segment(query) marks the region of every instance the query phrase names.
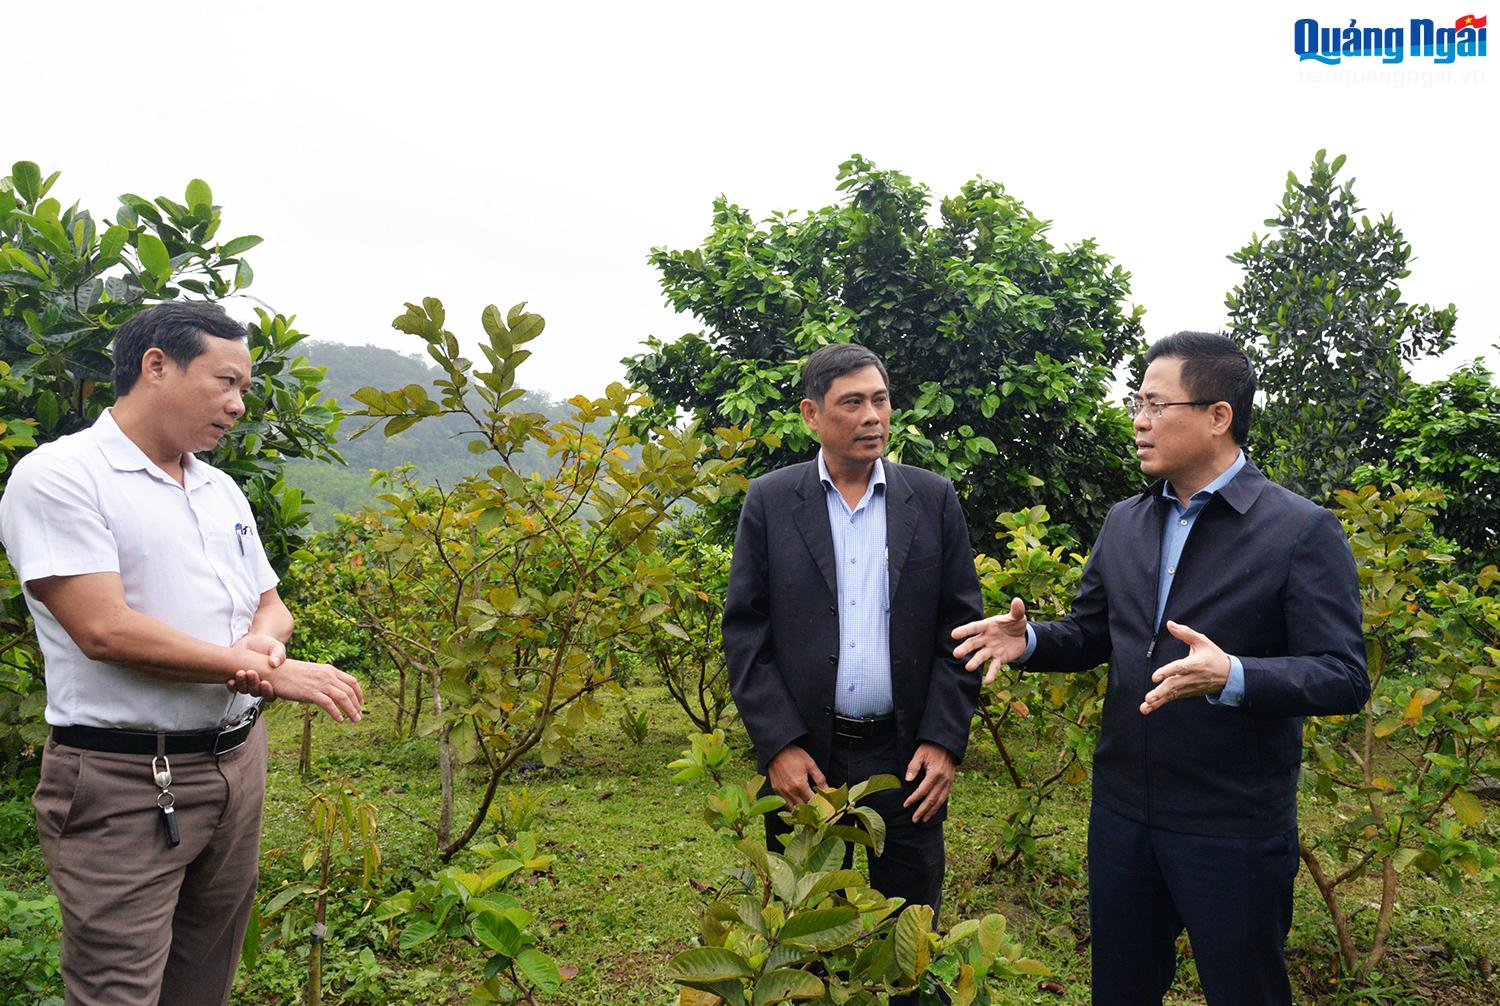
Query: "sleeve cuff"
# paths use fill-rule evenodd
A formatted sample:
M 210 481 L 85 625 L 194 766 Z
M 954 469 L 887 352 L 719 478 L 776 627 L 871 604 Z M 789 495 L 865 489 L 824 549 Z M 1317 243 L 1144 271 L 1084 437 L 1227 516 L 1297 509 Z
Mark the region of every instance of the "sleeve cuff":
M 1230 669 L 1226 684 L 1218 696 L 1210 695 L 1205 696 L 1210 704 L 1237 707 L 1242 704 L 1245 693 L 1245 681 L 1243 664 L 1237 656 L 1229 655 Z
M 1026 627 L 1027 641 L 1027 645 L 1023 653 L 1017 662 L 1024 665 L 1033 655 L 1037 646 L 1037 637 L 1032 626 L 1028 623 Z

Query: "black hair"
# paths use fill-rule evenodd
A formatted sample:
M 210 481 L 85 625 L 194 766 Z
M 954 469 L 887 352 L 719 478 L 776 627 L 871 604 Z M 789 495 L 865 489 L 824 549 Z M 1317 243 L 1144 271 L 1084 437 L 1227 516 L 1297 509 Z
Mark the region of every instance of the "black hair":
M 1185 391 L 1194 399 L 1212 403 L 1224 401 L 1232 408 L 1231 436 L 1241 447 L 1247 442 L 1251 421 L 1251 412 L 1256 385 L 1254 370 L 1246 354 L 1228 336 L 1198 331 L 1181 331 L 1155 341 L 1150 347 L 1145 358 L 1146 366 L 1158 358 L 1173 358 L 1182 360 L 1181 378 Z
M 113 378 L 116 397 L 122 397 L 130 392 L 141 372 L 142 356 L 150 348 L 159 348 L 181 369 L 206 350 L 204 334 L 228 340 L 246 340 L 248 331 L 217 304 L 206 302 L 167 302 L 146 309 L 132 316 L 118 329 L 114 342 Z
M 805 397 L 813 401 L 821 408 L 825 396 L 830 386 L 838 377 L 871 366 L 877 368 L 889 392 L 889 377 L 881 360 L 874 352 L 862 346 L 851 343 L 836 343 L 819 348 L 807 359 L 802 371 L 802 380 Z

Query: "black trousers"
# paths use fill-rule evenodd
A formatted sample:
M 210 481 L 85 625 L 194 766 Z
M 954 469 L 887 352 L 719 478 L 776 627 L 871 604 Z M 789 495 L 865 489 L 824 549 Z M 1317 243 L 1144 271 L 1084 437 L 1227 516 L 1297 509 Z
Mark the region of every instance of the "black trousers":
M 940 908 L 945 862 L 943 827 L 946 805 L 934 819 L 916 825 L 912 820 L 913 809 L 901 805 L 921 782 L 921 776 L 911 782 L 905 782 L 906 763 L 901 760 L 894 736 L 864 741 L 851 741 L 835 738 L 829 764 L 819 766 L 831 787 L 856 783 L 885 772 L 901 780 L 901 787 L 873 794 L 860 802 L 881 814 L 886 826 L 886 839 L 882 856 L 867 855 L 871 885 L 887 897 L 901 897 L 908 903 L 931 905 L 936 916 Z M 771 850 L 782 853 L 784 846 L 777 838 L 791 831 L 775 812 L 766 817 L 767 843 Z M 770 793 L 768 783 L 763 792 Z
M 1095 1006 L 1159 1006 L 1176 973 L 1176 937 L 1186 928 L 1207 1003 L 1211 1006 L 1291 1004 L 1283 947 L 1292 919 L 1292 889 L 1299 862 L 1296 830 L 1269 837 L 1239 838 L 1193 835 L 1148 827 L 1095 805 L 1091 810 L 1088 843 L 1090 917 L 1092 929 L 1092 1000 Z

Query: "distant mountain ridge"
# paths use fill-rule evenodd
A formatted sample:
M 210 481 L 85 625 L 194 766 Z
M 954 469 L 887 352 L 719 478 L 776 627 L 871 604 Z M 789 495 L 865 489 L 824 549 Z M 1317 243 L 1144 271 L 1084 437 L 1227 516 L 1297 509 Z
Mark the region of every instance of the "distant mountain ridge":
M 348 439 L 366 420 L 355 416 L 346 419 L 341 430 L 339 449 L 348 467 L 298 460 L 286 464 L 286 479 L 313 500 L 314 525 L 321 530 L 332 526 L 334 515 L 354 511 L 376 502 L 377 487 L 370 485 L 370 470 L 389 470 L 411 463 L 422 482 L 450 485 L 489 466 L 484 456 L 470 453 L 463 432 L 469 428 L 466 417 L 446 416 L 426 420 L 388 439 L 377 427 L 355 440 Z M 337 400 L 342 408 L 353 410 L 364 407 L 352 397 L 361 387 L 372 386 L 385 390 L 415 384 L 428 388 L 441 371 L 420 355 L 409 355 L 371 345 L 355 346 L 310 339 L 297 347 L 310 363 L 327 368 L 323 384 L 326 397 Z M 513 409 L 539 412 L 553 419 L 569 416 L 570 408 L 542 393 L 529 392 L 512 405 Z

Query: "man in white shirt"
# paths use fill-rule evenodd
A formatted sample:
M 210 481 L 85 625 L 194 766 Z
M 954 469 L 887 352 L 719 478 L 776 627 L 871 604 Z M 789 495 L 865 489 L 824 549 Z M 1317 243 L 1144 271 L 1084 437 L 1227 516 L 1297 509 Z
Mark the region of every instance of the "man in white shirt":
M 243 394 L 252 384 L 246 332 L 215 304 L 170 302 L 137 314 L 121 327 L 115 343 L 115 403 L 91 428 L 44 445 L 18 463 L 0 500 L 0 536 L 25 591 L 44 659 L 49 737 L 34 802 L 44 858 L 64 915 L 61 961 L 69 1006 L 210 1006 L 226 1004 L 256 886 L 267 751 L 257 696 L 315 703 L 339 721 L 360 719 L 363 696 L 357 680 L 333 667 L 285 657 L 294 621 L 280 598 L 246 498 L 230 478 L 192 455 L 213 449 L 244 412 Z

